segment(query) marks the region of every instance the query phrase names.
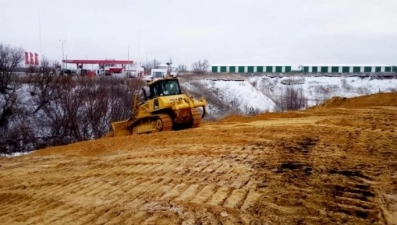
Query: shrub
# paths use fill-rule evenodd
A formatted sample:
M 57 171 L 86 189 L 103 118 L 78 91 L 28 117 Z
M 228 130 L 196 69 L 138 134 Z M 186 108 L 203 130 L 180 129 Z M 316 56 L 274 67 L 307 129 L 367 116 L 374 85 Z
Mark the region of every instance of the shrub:
M 199 60 L 193 63 L 192 66 L 192 72 L 195 74 L 206 74 L 208 73 L 209 65 L 210 67 L 208 60 L 206 59 L 202 60 Z
M 303 91 L 303 89 L 299 88 L 299 89 L 292 87 L 289 87 L 285 88 L 281 96 L 275 101 L 276 103 L 276 107 L 273 111 L 278 111 L 297 110 L 304 109 L 307 105 L 307 98 L 305 98 Z
M 29 74 L 26 83 L 21 84 L 29 98 L 24 98 L 25 103 L 19 102 L 19 110 L 14 112 L 12 120 L 7 127 L 6 131 L 4 126 L 0 138 L 0 142 L 2 145 L 0 152 L 9 154 L 15 152 L 28 151 L 49 146 L 60 145 L 102 137 L 109 131 L 111 122 L 121 120 L 128 118 L 131 114 L 132 101 L 134 92 L 142 87 L 143 82 L 139 80 L 126 80 L 103 77 L 94 79 L 86 77 L 53 76 L 46 72 Z M 22 98 L 24 93 L 21 91 L 17 97 Z M 21 107 L 21 105 L 28 105 L 31 107 Z M 30 104 L 25 104 L 27 100 Z

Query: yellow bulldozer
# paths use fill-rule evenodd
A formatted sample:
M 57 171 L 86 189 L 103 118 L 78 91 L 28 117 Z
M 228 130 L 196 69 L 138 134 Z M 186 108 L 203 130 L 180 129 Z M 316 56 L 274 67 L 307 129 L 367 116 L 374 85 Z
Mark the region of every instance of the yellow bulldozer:
M 206 101 L 202 96 L 200 100 L 195 99 L 191 96 L 182 92 L 177 78 L 173 77 L 167 77 L 148 82 L 145 88 L 134 94 L 134 98 L 131 117 L 126 120 L 112 123 L 113 135 L 110 136 L 124 136 L 134 134 L 139 134 L 174 130 L 195 127 L 199 127 L 201 120 L 205 115 L 206 111 L 205 112 Z M 203 108 L 200 111 L 196 108 Z

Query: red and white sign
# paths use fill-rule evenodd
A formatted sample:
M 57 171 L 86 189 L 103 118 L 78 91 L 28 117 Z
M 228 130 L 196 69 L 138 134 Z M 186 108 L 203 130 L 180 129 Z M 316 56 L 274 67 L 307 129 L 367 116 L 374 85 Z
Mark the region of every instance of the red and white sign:
M 34 63 L 35 65 L 39 65 L 38 53 L 37 55 L 37 53 L 33 54 L 35 55 L 35 59 Z
M 28 52 L 25 52 L 25 65 L 30 65 L 29 54 Z
M 33 53 L 31 52 L 29 53 L 30 59 L 30 65 L 34 65 L 34 60 Z

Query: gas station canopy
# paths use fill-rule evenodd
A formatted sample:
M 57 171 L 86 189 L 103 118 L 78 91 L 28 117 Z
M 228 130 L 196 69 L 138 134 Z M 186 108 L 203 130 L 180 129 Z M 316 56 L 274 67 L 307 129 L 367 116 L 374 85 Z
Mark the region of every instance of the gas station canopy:
M 131 60 L 62 60 L 63 63 L 83 64 L 133 64 L 133 61 Z

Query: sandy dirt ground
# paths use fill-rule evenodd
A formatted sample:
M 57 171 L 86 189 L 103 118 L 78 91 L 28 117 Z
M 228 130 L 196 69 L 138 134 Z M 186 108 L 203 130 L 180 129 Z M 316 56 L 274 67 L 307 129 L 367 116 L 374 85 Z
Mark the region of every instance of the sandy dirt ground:
M 108 138 L 41 150 L 25 156 L 10 158 L 0 158 L 0 224 L 251 224 L 397 224 L 397 92 L 350 99 L 335 98 L 318 107 L 298 112 L 274 113 L 264 114 L 253 117 L 231 116 L 221 121 L 203 123 L 202 127 L 186 130 L 113 138 Z

